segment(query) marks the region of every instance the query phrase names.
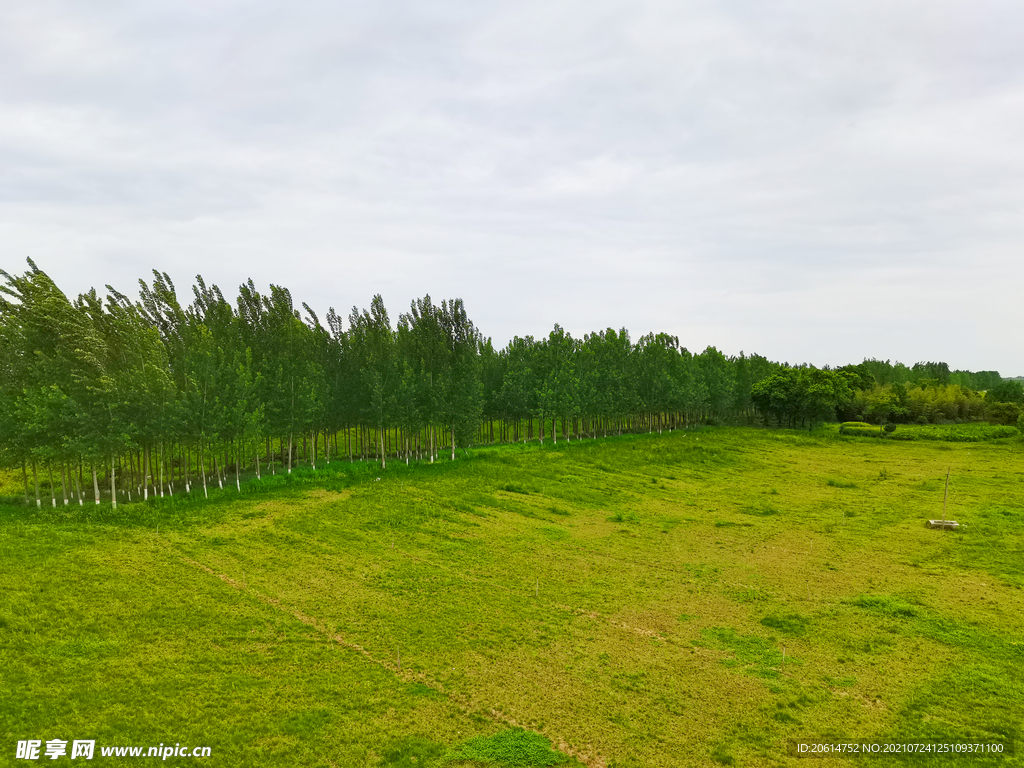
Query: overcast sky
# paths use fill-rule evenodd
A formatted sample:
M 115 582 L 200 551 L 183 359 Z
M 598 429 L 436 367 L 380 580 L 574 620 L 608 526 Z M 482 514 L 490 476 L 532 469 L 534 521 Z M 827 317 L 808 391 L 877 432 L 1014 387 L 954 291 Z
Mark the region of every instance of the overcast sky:
M 953 367 L 1024 375 L 1021 305 L 1024 298 L 1024 7 L 1020 0 L 619 2 L 583 0 L 346 3 L 233 1 L 33 2 L 0 4 L 0 268 L 21 273 L 29 256 L 71 296 L 107 283 L 131 295 L 153 269 L 169 272 L 184 300 L 197 273 L 233 298 L 243 280 L 284 285 L 322 315 L 331 305 L 344 315 L 381 293 L 394 321 L 415 297 L 462 298 L 476 325 L 500 347 L 515 335 L 545 336 L 556 322 L 577 335 L 609 327 L 672 333 L 691 351 L 758 352 L 774 360 L 839 365 L 864 359 L 945 360 Z

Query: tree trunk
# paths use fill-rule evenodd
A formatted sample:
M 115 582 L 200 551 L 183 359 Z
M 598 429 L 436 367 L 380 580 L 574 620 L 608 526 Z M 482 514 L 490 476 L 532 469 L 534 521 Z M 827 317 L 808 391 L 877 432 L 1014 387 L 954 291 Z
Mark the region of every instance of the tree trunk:
M 156 473 L 152 465 L 153 461 L 152 450 L 152 445 L 148 444 L 144 449 L 145 468 L 143 474 L 143 481 L 145 488 L 145 498 L 148 499 L 150 487 L 152 486 L 153 496 L 157 496 L 155 477 Z
M 208 499 L 208 491 L 206 474 L 205 472 L 204 451 L 202 443 L 199 444 L 199 467 L 203 482 L 204 497 Z
M 100 494 L 98 484 L 98 479 L 94 463 L 91 466 L 93 481 L 95 501 L 96 506 L 100 504 Z
M 37 504 L 37 509 L 41 508 L 41 504 L 40 493 L 37 469 L 37 465 L 35 460 L 33 460 L 33 477 L 35 492 L 35 496 Z
M 287 473 L 291 475 L 292 467 L 292 448 L 293 434 L 290 429 L 289 435 L 288 448 L 288 452 Z
M 455 447 L 456 449 L 455 440 L 455 424 L 453 421 L 451 428 L 451 460 L 454 461 L 455 459 Z
M 111 493 L 112 509 L 116 510 L 117 505 L 116 496 L 116 472 L 114 456 L 111 454 L 111 464 L 110 481 Z
M 25 501 L 27 507 L 30 504 L 29 487 L 27 475 L 27 463 L 24 458 L 22 462 L 23 470 L 23 474 L 25 497 Z
M 137 473 L 135 477 L 135 485 L 138 495 L 142 497 L 146 488 L 146 476 L 144 467 L 145 459 L 145 449 L 142 449 L 135 457 L 137 461 Z

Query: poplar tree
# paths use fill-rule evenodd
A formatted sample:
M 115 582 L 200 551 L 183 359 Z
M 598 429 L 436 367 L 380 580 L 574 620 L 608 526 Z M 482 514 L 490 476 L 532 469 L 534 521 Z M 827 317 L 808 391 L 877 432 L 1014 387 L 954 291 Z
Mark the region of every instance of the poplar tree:
M 513 434 L 513 440 L 518 436 L 518 426 L 521 422 L 530 420 L 538 408 L 537 395 L 536 359 L 538 354 L 538 346 L 532 337 L 521 338 L 517 336 L 513 338 L 501 353 L 503 376 L 497 396 L 500 411 L 517 426 Z M 523 431 L 524 442 L 531 437 L 532 426 Z
M 386 468 L 384 441 L 385 430 L 392 426 L 398 387 L 398 370 L 395 353 L 395 337 L 382 298 L 378 293 L 373 299 L 369 310 L 358 311 L 354 306 L 350 315 L 350 336 L 353 342 L 353 351 L 360 363 L 359 367 L 362 374 L 362 400 L 365 423 L 376 428 L 378 453 L 382 468 Z
M 423 299 L 414 300 L 411 304 L 409 313 L 400 314 L 397 333 L 398 348 L 407 369 L 403 367 L 403 372 L 414 401 L 410 411 L 415 415 L 416 423 L 428 432 L 425 439 L 431 463 L 436 459 L 437 445 L 437 428 L 444 423 L 442 389 L 447 369 L 450 364 L 450 352 L 446 339 L 442 308 L 434 305 L 427 294 Z
M 439 414 L 450 430 L 451 457 L 454 462 L 456 446 L 467 446 L 471 442 L 481 418 L 483 399 L 483 392 L 479 369 L 481 338 L 480 334 L 468 317 L 461 299 L 442 301 L 440 316 L 443 335 L 446 365 L 443 371 Z
M 662 416 L 674 408 L 677 400 L 677 383 L 672 374 L 679 356 L 678 338 L 664 334 L 648 334 L 640 339 L 636 344 L 637 367 L 637 388 L 641 406 L 649 422 L 648 431 L 662 430 Z

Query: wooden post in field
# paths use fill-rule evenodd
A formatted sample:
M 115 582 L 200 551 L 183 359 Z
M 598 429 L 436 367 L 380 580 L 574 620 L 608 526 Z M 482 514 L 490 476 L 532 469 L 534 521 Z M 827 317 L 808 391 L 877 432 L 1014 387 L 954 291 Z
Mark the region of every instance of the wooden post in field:
M 930 528 L 935 528 L 945 530 L 959 530 L 960 526 L 959 522 L 953 521 L 948 519 L 947 509 L 948 499 L 948 488 L 951 471 L 951 466 L 947 470 L 943 502 L 943 511 L 942 520 L 928 520 L 926 525 Z
M 948 485 L 951 468 L 950 466 L 947 470 L 947 475 L 945 485 L 944 499 L 943 506 L 943 527 L 945 527 L 946 519 L 946 515 L 948 495 Z

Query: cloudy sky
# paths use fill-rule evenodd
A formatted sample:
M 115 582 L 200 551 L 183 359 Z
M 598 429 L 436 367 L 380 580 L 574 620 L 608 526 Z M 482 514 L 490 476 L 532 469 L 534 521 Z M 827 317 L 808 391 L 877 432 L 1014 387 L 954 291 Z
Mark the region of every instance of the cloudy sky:
M 216 0 L 81 3 L 35 0 L 0 5 L 0 268 L 21 273 L 29 256 L 70 295 L 109 283 L 127 294 L 154 269 L 169 272 L 184 299 L 197 272 L 232 296 L 243 280 L 284 285 L 322 314 L 332 305 L 342 314 L 382 293 L 394 320 L 416 296 L 462 297 L 472 320 L 501 347 L 514 335 L 545 335 L 556 322 L 576 335 L 608 327 L 670 332 L 694 352 L 712 344 L 728 354 L 756 352 L 781 361 L 839 365 L 864 359 L 945 360 L 953 367 L 1024 375 L 1020 301 L 1024 294 L 1024 5 L 1016 0 L 563 1 L 283 2 Z

